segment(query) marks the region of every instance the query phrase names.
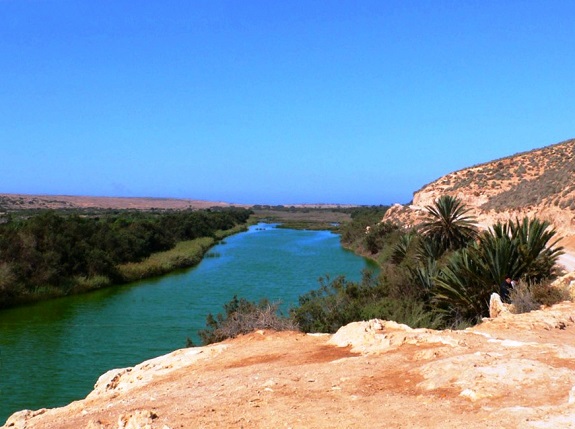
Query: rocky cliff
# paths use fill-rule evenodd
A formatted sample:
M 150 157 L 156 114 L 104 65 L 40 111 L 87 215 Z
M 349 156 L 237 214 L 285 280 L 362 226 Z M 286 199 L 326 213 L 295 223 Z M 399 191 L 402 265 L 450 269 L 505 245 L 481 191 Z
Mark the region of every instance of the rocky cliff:
M 500 220 L 537 216 L 552 223 L 561 236 L 575 236 L 575 139 L 573 139 L 539 149 L 517 154 L 450 173 L 423 187 L 414 193 L 413 202 L 408 206 L 394 205 L 387 214 L 385 219 L 399 221 L 408 225 L 415 225 L 423 219 L 426 205 L 431 205 L 440 195 L 451 195 L 460 199 L 467 205 L 473 209 L 481 225 L 487 227 Z
M 4 428 L 117 429 L 235 428 L 575 428 L 575 303 L 565 302 L 549 308 L 520 315 L 507 314 L 463 331 L 438 331 L 411 328 L 388 321 L 374 320 L 347 325 L 333 335 L 309 335 L 293 332 L 260 331 L 206 347 L 182 349 L 130 368 L 113 370 L 100 377 L 93 392 L 84 399 L 61 408 L 18 412 L 9 419 Z M 571 276 L 563 281 L 574 282 Z

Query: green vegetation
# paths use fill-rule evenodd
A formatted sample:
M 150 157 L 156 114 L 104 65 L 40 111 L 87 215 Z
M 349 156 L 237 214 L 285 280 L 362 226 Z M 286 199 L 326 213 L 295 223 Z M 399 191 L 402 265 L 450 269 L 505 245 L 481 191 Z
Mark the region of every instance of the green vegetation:
M 391 232 L 399 229 L 394 225 L 387 224 L 380 227 L 380 224 L 389 206 L 371 206 L 358 208 L 350 212 L 351 221 L 345 224 L 340 227 L 341 237 L 341 242 L 343 246 L 356 252 L 364 256 L 372 257 L 379 252 L 383 244 L 380 238 L 388 231 Z
M 200 332 L 203 343 L 209 343 L 258 329 L 298 329 L 308 332 L 333 332 L 348 322 L 373 318 L 392 320 L 414 327 L 459 328 L 473 324 L 488 314 L 489 295 L 497 290 L 506 273 L 519 280 L 521 287 L 514 290 L 512 295 L 517 311 L 527 311 L 541 304 L 551 304 L 564 297 L 564 293 L 545 287 L 556 274 L 555 267 L 562 250 L 549 223 L 529 218 L 496 224 L 479 234 L 469 210 L 456 197 L 444 196 L 427 208 L 428 217 L 418 229 L 407 229 L 383 220 L 387 206 L 332 208 L 257 207 L 254 217 L 249 209 L 229 208 L 194 211 L 100 211 L 94 212 L 46 211 L 7 216 L 0 226 L 0 307 L 99 288 L 164 274 L 173 270 L 196 265 L 215 243 L 259 220 L 282 222 L 284 226 L 335 230 L 341 234 L 342 245 L 378 262 L 381 274 L 365 272 L 360 282 L 351 282 L 342 277 L 321 279 L 319 288 L 300 297 L 298 304 L 285 316 L 278 313 L 278 305 L 264 300 L 256 304 L 237 297 L 224 306 L 225 313 L 208 316 L 206 329 Z
M 456 198 L 445 196 L 438 199 L 434 205 L 427 207 L 428 217 L 419 229 L 403 229 L 396 225 L 380 221 L 384 213 L 374 208 L 359 209 L 350 215 L 353 220 L 341 226 L 343 245 L 378 261 L 382 271 L 376 278 L 371 272 L 365 272 L 360 282 L 351 282 L 342 277 L 320 279 L 320 287 L 300 297 L 298 305 L 290 310 L 289 316 L 278 316 L 278 325 L 295 326 L 305 332 L 334 332 L 346 323 L 373 318 L 389 319 L 415 327 L 459 329 L 475 324 L 488 314 L 490 293 L 499 292 L 499 285 L 508 273 L 521 284 L 512 294 L 517 311 L 528 311 L 542 304 L 548 305 L 559 301 L 565 297 L 564 293 L 546 286 L 556 274 L 556 263 L 563 250 L 557 246 L 556 233 L 547 222 L 528 218 L 496 224 L 479 234 L 467 208 Z M 233 329 L 238 322 L 237 304 L 227 304 L 225 315 L 211 316 L 207 320 L 210 332 L 218 331 L 218 335 L 202 335 L 203 342 L 217 341 L 246 331 Z M 239 300 L 243 303 L 241 313 L 243 318 L 252 311 L 259 312 L 263 309 L 255 304 Z
M 162 275 L 180 268 L 184 268 L 196 265 L 201 261 L 203 256 L 209 248 L 215 244 L 215 239 L 212 237 L 204 237 L 177 243 L 175 247 L 166 251 L 154 253 L 140 262 L 132 262 L 121 264 L 118 268 L 121 277 L 124 281 L 129 282 Z
M 469 215 L 470 210 L 463 205 L 461 201 L 451 196 L 444 196 L 436 201 L 435 205 L 431 206 L 426 206 L 429 216 L 427 221 L 421 227 L 421 233 L 425 240 L 437 243 L 441 251 L 445 251 L 452 250 L 464 247 L 477 236 L 477 230 L 475 226 L 475 218 Z
M 50 211 L 42 211 L 30 217 L 8 217 L 6 222 L 0 225 L 0 308 L 24 302 L 64 295 L 162 274 L 174 269 L 191 266 L 197 263 L 210 246 L 230 233 L 236 232 L 244 227 L 251 214 L 250 210 L 238 208 L 225 208 L 197 211 L 146 212 L 134 211 L 116 211 L 89 217 L 76 212 L 67 215 Z
M 388 206 L 372 206 L 336 207 L 331 208 L 317 207 L 273 206 L 267 206 L 257 205 L 252 207 L 256 219 L 267 222 L 275 223 L 279 223 L 281 228 L 316 230 L 330 230 L 336 232 L 341 232 L 341 226 L 349 224 L 357 215 L 376 212 L 380 213 L 380 220 Z

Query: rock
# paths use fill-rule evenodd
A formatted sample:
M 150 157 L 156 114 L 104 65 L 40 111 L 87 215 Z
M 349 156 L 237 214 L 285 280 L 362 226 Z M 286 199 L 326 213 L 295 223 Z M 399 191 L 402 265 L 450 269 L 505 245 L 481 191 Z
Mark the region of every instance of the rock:
M 565 296 L 570 298 L 572 301 L 575 300 L 575 272 L 570 272 L 558 278 L 550 284 L 550 287 L 557 289 L 562 292 Z
M 152 426 L 154 419 L 157 419 L 158 416 L 153 412 L 149 410 L 137 410 L 137 411 L 130 413 L 122 415 L 118 418 L 118 429 L 153 429 Z
M 32 418 L 44 414 L 47 410 L 44 408 L 35 411 L 29 410 L 24 410 L 14 413 L 6 422 L 4 427 L 8 428 L 21 429 L 27 429 L 27 421 Z
M 496 293 L 492 293 L 490 298 L 489 313 L 489 318 L 495 318 L 511 314 L 508 307 L 501 300 L 500 295 Z

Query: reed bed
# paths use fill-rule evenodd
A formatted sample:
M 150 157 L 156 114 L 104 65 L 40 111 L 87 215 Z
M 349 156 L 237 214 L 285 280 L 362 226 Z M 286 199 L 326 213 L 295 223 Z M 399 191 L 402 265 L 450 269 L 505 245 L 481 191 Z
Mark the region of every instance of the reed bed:
M 177 243 L 175 247 L 167 251 L 155 253 L 140 262 L 123 264 L 119 266 L 119 271 L 122 278 L 125 282 L 129 282 L 162 275 L 178 269 L 191 267 L 198 264 L 202 259 L 205 253 L 215 244 L 216 240 L 211 237 L 203 237 L 196 239 Z

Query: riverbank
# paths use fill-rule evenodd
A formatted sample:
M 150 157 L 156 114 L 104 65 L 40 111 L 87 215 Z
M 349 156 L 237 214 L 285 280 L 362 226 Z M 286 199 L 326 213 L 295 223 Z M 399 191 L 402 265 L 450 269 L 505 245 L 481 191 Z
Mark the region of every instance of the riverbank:
M 176 270 L 193 267 L 200 263 L 210 248 L 227 237 L 247 230 L 247 225 L 239 225 L 229 230 L 216 232 L 215 237 L 204 237 L 193 240 L 185 241 L 177 243 L 175 247 L 167 251 L 154 253 L 149 257 L 140 262 L 124 264 L 118 267 L 124 283 L 128 283 L 139 280 L 151 278 L 167 274 Z
M 245 224 L 241 224 L 227 230 L 217 230 L 212 237 L 202 237 L 191 240 L 187 240 L 176 243 L 175 247 L 166 251 L 156 252 L 141 261 L 122 264 L 117 267 L 119 275 L 115 280 L 105 275 L 85 276 L 76 276 L 68 280 L 63 288 L 59 288 L 48 285 L 37 288 L 34 292 L 16 297 L 9 304 L 4 304 L 2 308 L 11 308 L 66 296 L 81 294 L 100 289 L 121 286 L 135 281 L 157 277 L 182 269 L 193 267 L 200 263 L 208 251 L 227 237 L 247 230 L 249 226 L 258 221 L 251 217 Z

